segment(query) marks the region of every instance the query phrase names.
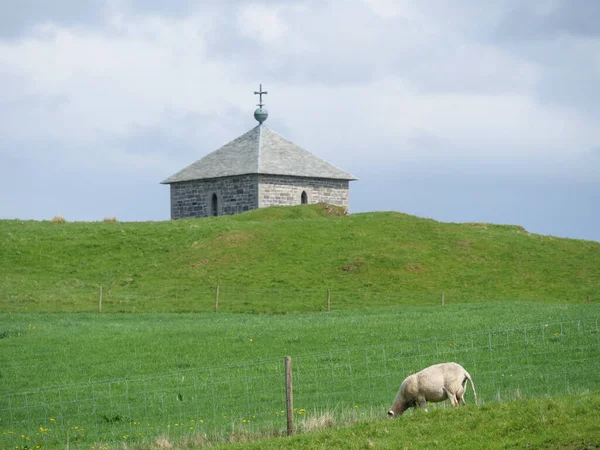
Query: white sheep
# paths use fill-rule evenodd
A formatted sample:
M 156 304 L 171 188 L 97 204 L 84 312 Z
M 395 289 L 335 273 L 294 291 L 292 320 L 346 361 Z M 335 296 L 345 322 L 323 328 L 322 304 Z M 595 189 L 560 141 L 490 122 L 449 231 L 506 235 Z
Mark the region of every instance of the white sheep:
M 474 384 L 468 372 L 458 363 L 450 362 L 433 365 L 407 377 L 402 383 L 398 393 L 391 408 L 387 413 L 390 418 L 401 416 L 409 407 L 414 407 L 418 404 L 423 410 L 427 411 L 427 402 L 438 402 L 449 399 L 454 408 L 460 403 L 465 404 L 464 397 L 467 379 L 472 387 L 476 405 L 477 397 Z

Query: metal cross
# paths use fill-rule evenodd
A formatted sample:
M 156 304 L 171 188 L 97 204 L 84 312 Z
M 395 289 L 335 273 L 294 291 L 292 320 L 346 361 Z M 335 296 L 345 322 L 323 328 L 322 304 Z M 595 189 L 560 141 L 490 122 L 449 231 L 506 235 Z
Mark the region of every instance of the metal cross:
M 259 106 L 261 109 L 263 105 L 262 100 L 262 95 L 265 94 L 266 96 L 267 92 L 268 91 L 262 91 L 262 84 L 260 84 L 259 91 L 254 91 L 255 96 L 256 95 L 259 95 L 259 104 L 256 106 Z

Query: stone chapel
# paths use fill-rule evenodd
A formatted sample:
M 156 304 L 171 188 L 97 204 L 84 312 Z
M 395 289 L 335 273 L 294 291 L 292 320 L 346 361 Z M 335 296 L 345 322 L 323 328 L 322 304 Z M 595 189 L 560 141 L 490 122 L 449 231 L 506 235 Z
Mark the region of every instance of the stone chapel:
M 349 209 L 349 182 L 357 179 L 348 173 L 292 143 L 264 125 L 268 113 L 262 102 L 262 95 L 267 94 L 260 85 L 259 91 L 254 93 L 260 97 L 254 116 L 259 123 L 256 127 L 188 166 L 160 183 L 170 185 L 171 218 L 175 219 L 227 215 L 239 213 L 254 209 L 272 206 L 310 204 L 323 202 Z

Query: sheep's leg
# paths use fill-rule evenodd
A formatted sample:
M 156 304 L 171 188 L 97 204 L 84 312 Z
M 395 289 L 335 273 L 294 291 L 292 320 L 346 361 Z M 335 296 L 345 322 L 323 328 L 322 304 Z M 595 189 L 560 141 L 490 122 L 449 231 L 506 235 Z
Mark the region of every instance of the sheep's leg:
M 465 390 L 464 387 L 463 387 L 456 392 L 456 398 L 458 403 L 464 405 L 466 405 L 466 403 L 464 399 Z
M 422 409 L 426 412 L 428 412 L 427 403 L 426 399 L 422 396 L 418 398 L 417 401 L 421 409 Z
M 465 378 L 456 394 L 456 396 L 460 404 L 465 405 L 466 405 L 466 403 L 464 399 L 464 395 L 466 391 L 466 388 L 467 378 Z
M 456 408 L 458 404 L 457 396 L 444 387 L 443 389 L 445 393 L 446 393 L 447 397 L 450 401 L 453 408 Z
M 454 395 L 453 398 L 453 407 L 455 408 L 460 405 L 460 400 L 457 395 Z

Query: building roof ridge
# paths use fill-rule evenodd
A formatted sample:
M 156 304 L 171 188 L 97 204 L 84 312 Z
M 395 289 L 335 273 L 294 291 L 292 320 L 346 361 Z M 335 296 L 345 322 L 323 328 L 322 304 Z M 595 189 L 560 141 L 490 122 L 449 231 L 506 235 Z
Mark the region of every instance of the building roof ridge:
M 262 138 L 264 126 L 262 122 L 258 124 L 258 134 L 257 145 L 256 170 L 256 174 L 260 173 L 261 154 L 262 148 Z
M 247 174 L 265 174 L 328 179 L 357 180 L 354 176 L 287 139 L 263 124 L 259 124 L 245 133 L 198 160 L 161 182 L 167 184 L 200 179 L 208 179 Z

